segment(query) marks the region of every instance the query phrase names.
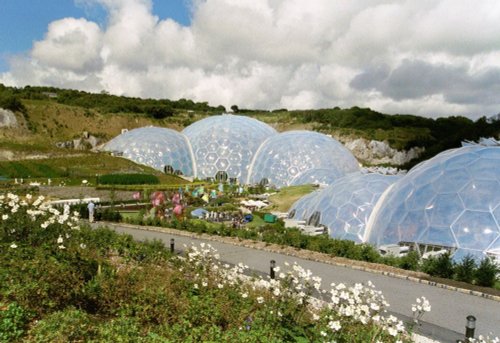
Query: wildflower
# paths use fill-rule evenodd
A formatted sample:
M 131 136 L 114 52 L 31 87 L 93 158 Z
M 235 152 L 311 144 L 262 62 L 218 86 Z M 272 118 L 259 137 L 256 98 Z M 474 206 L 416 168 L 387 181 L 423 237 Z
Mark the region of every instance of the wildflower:
M 61 236 L 59 236 L 57 240 L 58 245 L 59 244 L 62 244 L 63 242 L 63 237 Z
M 341 326 L 339 321 L 330 321 L 328 325 L 328 326 L 332 331 L 336 331 L 340 330 Z
M 6 220 L 10 217 L 9 216 L 8 214 L 4 214 L 3 216 L 2 214 L 2 220 Z
M 396 336 L 398 332 L 395 328 L 391 327 L 388 327 L 387 329 L 388 333 L 392 336 Z
M 13 242 L 10 246 L 10 248 L 15 249 L 17 248 L 17 245 L 14 243 Z
M 243 293 L 242 296 L 242 298 L 247 298 L 248 296 L 248 294 L 247 293 Z
M 264 298 L 260 296 L 261 297 L 259 297 L 256 299 L 259 304 L 262 304 L 264 302 Z

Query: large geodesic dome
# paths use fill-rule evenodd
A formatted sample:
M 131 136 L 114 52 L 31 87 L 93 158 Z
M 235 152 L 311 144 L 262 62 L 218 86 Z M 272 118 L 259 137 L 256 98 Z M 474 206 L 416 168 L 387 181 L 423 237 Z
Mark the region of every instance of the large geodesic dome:
M 357 161 L 350 151 L 337 141 L 330 137 L 316 132 L 308 131 L 289 131 L 271 137 L 266 140 L 259 149 L 252 163 L 248 183 L 259 183 L 265 180 L 274 185 L 281 187 L 291 185 L 294 179 L 302 177 L 301 175 L 313 169 L 328 169 L 332 171 L 332 175 L 337 175 L 342 176 L 350 172 L 358 171 L 359 169 Z
M 311 209 L 313 209 L 316 201 L 321 194 L 321 189 L 316 191 L 312 192 L 303 196 L 296 201 L 291 207 L 289 211 L 289 218 L 294 219 L 300 220 L 304 220 L 304 218 L 308 218 L 312 214 Z
M 469 146 L 444 152 L 417 166 L 392 186 L 382 197 L 368 224 L 366 239 L 371 243 L 378 245 L 404 242 L 413 243 L 417 246 L 425 248 L 429 246 L 451 248 L 454 252 L 453 258 L 459 260 L 468 253 L 480 259 L 487 254 L 498 254 L 500 250 L 500 172 L 500 147 Z
M 102 150 L 113 152 L 119 152 L 124 157 L 137 163 L 146 165 L 161 171 L 164 171 L 166 167 L 171 168 L 172 172 L 181 173 L 185 175 L 194 175 L 194 170 L 193 159 L 189 143 L 184 135 L 174 130 L 165 128 L 155 127 L 144 127 L 125 132 L 106 143 Z
M 344 175 L 344 173 L 337 169 L 330 169 L 314 168 L 316 169 L 311 169 L 301 174 L 296 177 L 291 181 L 290 185 L 294 186 L 297 185 L 311 184 L 318 185 L 329 185 L 331 184 Z
M 219 116 L 212 116 L 196 122 L 184 129 L 183 132 L 188 138 L 191 144 L 193 150 L 197 168 L 197 177 L 202 178 L 215 177 L 222 174 L 229 178 L 236 178 L 243 182 L 247 179 L 249 165 L 257 149 L 265 139 L 276 134 L 276 131 L 268 125 L 255 119 L 247 117 L 235 115 L 223 115 Z
M 380 197 L 386 189 L 400 178 L 400 176 L 390 175 L 385 175 L 373 173 L 365 174 L 359 172 L 349 174 L 337 180 L 328 187 L 322 190 L 313 200 L 308 203 L 309 207 L 303 212 L 304 219 L 310 219 L 315 213 L 318 217 L 319 223 L 327 227 L 331 237 L 339 239 L 348 239 L 359 243 L 363 242 L 366 226 L 373 209 Z

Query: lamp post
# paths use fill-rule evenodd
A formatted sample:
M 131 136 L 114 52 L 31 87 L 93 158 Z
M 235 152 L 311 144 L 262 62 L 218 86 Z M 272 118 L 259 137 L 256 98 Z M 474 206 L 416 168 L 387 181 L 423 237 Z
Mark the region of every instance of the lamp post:
M 175 243 L 175 242 L 174 238 L 171 238 L 170 241 L 170 252 L 173 253 L 174 253 Z
M 275 279 L 275 272 L 274 267 L 275 269 L 276 262 L 275 260 L 271 260 L 270 263 L 270 277 L 271 279 Z
M 474 338 L 474 336 L 476 325 L 476 317 L 472 315 L 468 315 L 466 318 L 466 330 L 465 335 L 466 339 L 473 338 Z

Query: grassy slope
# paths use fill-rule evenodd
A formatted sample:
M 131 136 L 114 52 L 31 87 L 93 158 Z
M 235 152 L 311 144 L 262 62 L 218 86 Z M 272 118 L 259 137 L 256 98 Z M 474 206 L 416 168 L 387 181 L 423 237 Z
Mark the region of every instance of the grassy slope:
M 286 187 L 282 188 L 279 192 L 271 196 L 269 200 L 272 204 L 272 209 L 278 211 L 285 212 L 289 210 L 293 203 L 303 196 L 307 194 L 312 192 L 315 188 L 311 185 L 303 185 L 299 186 L 294 186 Z
M 128 173 L 132 172 L 156 174 L 162 183 L 183 183 L 185 181 L 175 176 L 166 175 L 151 168 L 146 166 L 136 164 L 124 158 L 113 157 L 107 154 L 101 153 L 81 153 L 83 154 L 61 157 L 32 160 L 10 161 L 0 161 L 0 175 L 12 178 L 17 177 L 48 178 L 63 178 L 67 177 L 72 178 L 93 178 L 96 174 L 100 175 L 119 172 Z

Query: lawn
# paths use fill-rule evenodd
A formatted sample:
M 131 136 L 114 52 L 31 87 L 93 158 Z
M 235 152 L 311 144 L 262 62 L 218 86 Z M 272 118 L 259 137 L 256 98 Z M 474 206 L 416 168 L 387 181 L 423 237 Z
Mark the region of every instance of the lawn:
M 310 193 L 316 189 L 313 185 L 301 185 L 299 186 L 291 186 L 282 188 L 275 194 L 269 197 L 269 199 L 272 204 L 272 209 L 282 212 L 287 212 L 296 201 L 303 196 Z

